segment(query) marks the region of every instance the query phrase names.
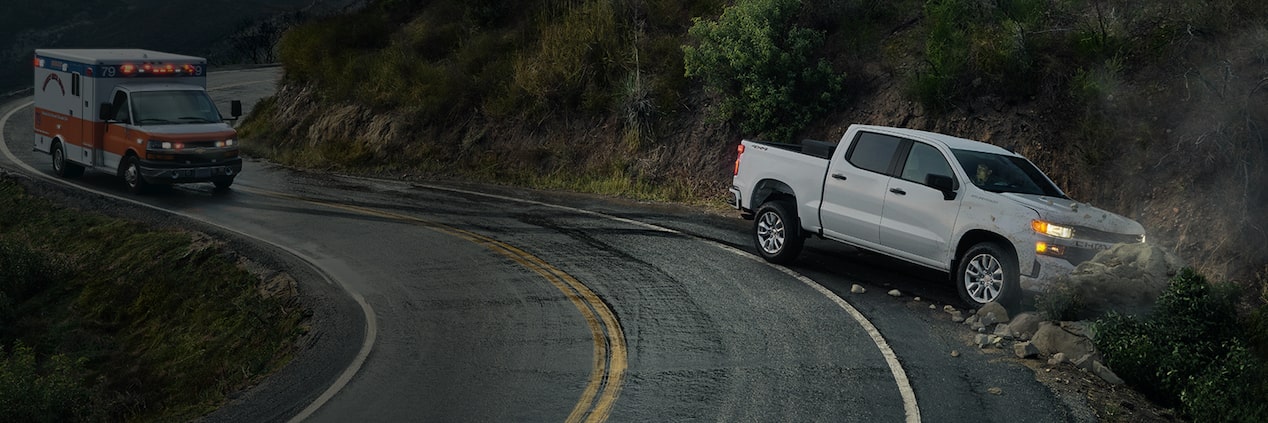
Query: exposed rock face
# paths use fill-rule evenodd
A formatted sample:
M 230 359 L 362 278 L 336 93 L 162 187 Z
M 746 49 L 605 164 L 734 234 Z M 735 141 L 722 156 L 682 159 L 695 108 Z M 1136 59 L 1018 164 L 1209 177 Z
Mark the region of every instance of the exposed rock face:
M 1099 253 L 1091 260 L 1081 264 L 1069 275 L 1056 278 L 1048 290 L 1043 295 L 1074 295 L 1085 307 L 1077 318 L 1081 320 L 1100 316 L 1109 311 L 1116 311 L 1129 314 L 1146 314 L 1158 296 L 1166 287 L 1170 279 L 1184 265 L 1176 256 L 1148 243 L 1118 244 L 1110 249 Z

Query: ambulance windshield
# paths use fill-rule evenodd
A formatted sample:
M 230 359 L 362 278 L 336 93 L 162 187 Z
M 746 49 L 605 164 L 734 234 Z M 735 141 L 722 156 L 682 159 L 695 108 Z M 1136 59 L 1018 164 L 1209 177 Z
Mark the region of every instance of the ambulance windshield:
M 138 125 L 196 124 L 203 123 L 218 123 L 222 121 L 218 111 L 205 92 L 194 90 L 176 90 L 172 91 L 149 91 L 133 92 L 132 97 L 132 103 L 133 121 Z

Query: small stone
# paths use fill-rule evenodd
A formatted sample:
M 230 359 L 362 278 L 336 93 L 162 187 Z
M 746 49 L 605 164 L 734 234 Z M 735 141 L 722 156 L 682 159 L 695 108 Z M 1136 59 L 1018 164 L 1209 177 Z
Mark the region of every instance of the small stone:
M 1125 384 L 1123 380 L 1115 374 L 1112 370 L 1105 366 L 1100 361 L 1094 360 L 1092 362 L 1092 372 L 1105 381 L 1113 385 L 1120 385 Z
M 1051 366 L 1055 366 L 1066 362 L 1066 357 L 1064 353 L 1059 352 L 1054 354 L 1049 358 L 1048 363 Z
M 1093 369 L 1093 365 L 1098 362 L 1096 361 L 1091 354 L 1085 354 L 1079 358 L 1072 361 L 1075 366 L 1082 369 L 1091 371 Z
M 943 311 L 949 313 L 953 313 L 957 311 L 953 306 L 948 304 L 943 306 Z
M 1040 353 L 1037 348 L 1029 342 L 1021 342 L 1013 345 L 1015 355 L 1019 358 L 1031 358 L 1036 356 Z
M 992 311 L 988 311 L 983 313 L 980 311 L 978 315 L 982 316 L 980 322 L 985 326 L 990 326 L 1001 322 L 998 316 Z
M 998 387 L 990 387 L 992 388 L 988 388 L 987 392 L 994 395 L 998 395 L 997 396 L 1002 394 L 1002 389 Z
M 977 345 L 981 348 L 985 348 L 991 344 L 991 336 L 984 334 L 978 334 L 975 339 Z
M 961 316 L 957 315 L 953 315 L 951 319 L 953 322 L 957 323 L 961 323 L 965 321 L 965 319 Z
M 853 284 L 851 288 L 851 293 L 856 294 L 862 294 L 866 292 L 866 289 L 860 285 L 856 284 Z
M 902 295 L 901 291 L 897 290 L 898 289 L 893 289 L 888 292 L 888 296 L 889 295 L 893 297 L 901 297 Z
M 994 335 L 990 335 L 990 342 L 992 346 L 994 346 L 999 347 L 1003 341 L 1004 340 L 1002 337 Z
M 953 357 L 959 357 L 960 355 L 959 351 L 957 350 L 952 350 L 950 354 L 952 358 Z
M 932 304 L 930 304 L 928 309 L 935 310 L 937 309 L 936 305 Z
M 914 301 L 919 302 L 920 302 L 922 301 L 921 297 L 917 296 L 918 297 L 914 297 Z
M 964 320 L 964 324 L 971 326 L 972 326 L 977 323 L 979 319 L 977 315 L 971 315 Z

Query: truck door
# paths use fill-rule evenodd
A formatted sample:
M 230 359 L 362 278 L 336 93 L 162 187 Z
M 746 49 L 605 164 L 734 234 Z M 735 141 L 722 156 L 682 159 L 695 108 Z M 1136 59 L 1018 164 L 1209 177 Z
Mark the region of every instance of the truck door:
M 955 178 L 952 169 L 943 154 L 935 146 L 915 141 L 907 141 L 911 143 L 910 149 L 899 149 L 901 155 L 906 150 L 905 157 L 899 163 L 901 170 L 890 182 L 886 197 L 879 231 L 881 244 L 906 258 L 940 268 L 945 268 L 949 262 L 948 254 L 950 241 L 962 199 L 958 196 L 948 201 L 942 191 L 931 186 L 928 176 L 933 175 Z
M 879 228 L 891 172 L 895 162 L 896 154 L 902 140 L 892 136 L 868 132 L 860 132 L 847 149 L 838 149 L 839 157 L 834 157 L 829 166 L 828 174 L 825 180 L 820 216 L 826 236 L 869 247 L 879 246 Z
M 115 114 L 113 121 L 106 124 L 103 139 L 103 165 L 108 169 L 117 169 L 122 158 L 126 152 L 130 142 L 136 142 L 131 139 L 133 135 L 131 110 L 128 93 L 122 90 L 116 90 L 111 104 Z

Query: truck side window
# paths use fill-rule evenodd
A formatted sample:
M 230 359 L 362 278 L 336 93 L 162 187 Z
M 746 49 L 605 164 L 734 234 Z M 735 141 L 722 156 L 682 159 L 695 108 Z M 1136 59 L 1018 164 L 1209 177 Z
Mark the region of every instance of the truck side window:
M 851 148 L 847 160 L 852 164 L 863 169 L 884 174 L 888 173 L 895 154 L 901 143 L 901 138 L 866 132 L 861 132 L 857 140 Z
M 131 120 L 130 111 L 128 103 L 128 95 L 122 91 L 117 91 L 111 107 L 115 110 L 115 120 L 121 122 L 128 124 L 132 124 Z
M 929 175 L 939 175 L 949 177 L 953 174 L 949 164 L 943 156 L 935 147 L 919 142 L 914 142 L 909 153 L 901 174 L 902 179 L 917 183 L 928 185 L 927 179 Z

